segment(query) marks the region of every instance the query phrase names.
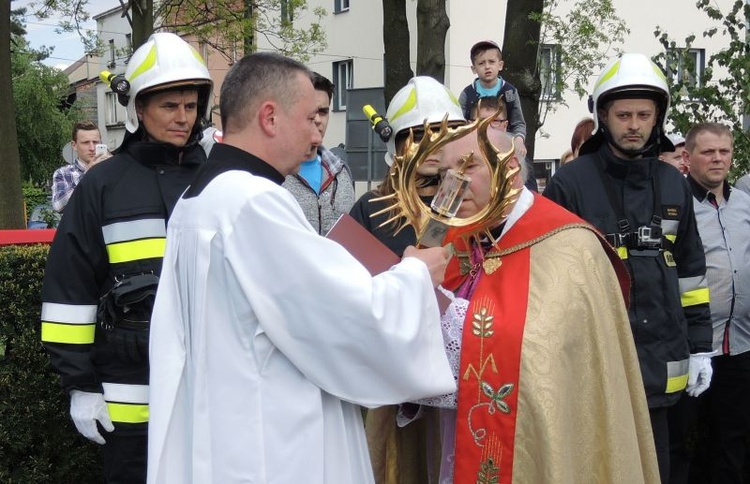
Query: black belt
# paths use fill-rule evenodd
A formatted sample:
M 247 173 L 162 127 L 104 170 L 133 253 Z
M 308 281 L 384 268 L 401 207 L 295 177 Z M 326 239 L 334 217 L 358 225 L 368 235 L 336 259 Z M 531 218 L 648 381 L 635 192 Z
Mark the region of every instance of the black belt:
M 111 331 L 117 329 L 132 331 L 148 331 L 150 328 L 150 321 L 137 320 L 125 319 L 121 319 L 113 323 L 107 323 L 103 321 L 100 323 L 102 328 L 107 331 Z

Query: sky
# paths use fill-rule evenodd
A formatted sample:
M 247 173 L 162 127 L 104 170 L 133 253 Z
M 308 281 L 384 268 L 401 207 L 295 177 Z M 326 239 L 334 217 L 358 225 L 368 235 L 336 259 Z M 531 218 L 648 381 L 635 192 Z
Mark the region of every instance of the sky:
M 27 7 L 27 14 L 25 21 L 27 34 L 26 38 L 35 49 L 43 46 L 55 47 L 50 57 L 44 61 L 45 64 L 63 69 L 79 59 L 84 55 L 84 48 L 77 32 L 56 32 L 59 28 L 60 16 L 52 17 L 42 20 L 28 14 L 34 8 L 28 6 L 33 2 L 29 0 L 16 0 L 11 4 L 12 9 Z M 119 5 L 118 0 L 89 0 L 86 8 L 91 17 Z M 84 25 L 92 30 L 96 30 L 96 22 L 91 19 Z

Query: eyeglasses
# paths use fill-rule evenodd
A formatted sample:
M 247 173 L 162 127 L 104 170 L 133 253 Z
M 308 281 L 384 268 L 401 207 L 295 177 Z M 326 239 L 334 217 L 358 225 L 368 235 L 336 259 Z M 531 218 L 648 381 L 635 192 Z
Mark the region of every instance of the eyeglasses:
M 490 126 L 494 128 L 502 128 L 508 121 L 508 119 L 495 119 L 490 122 Z

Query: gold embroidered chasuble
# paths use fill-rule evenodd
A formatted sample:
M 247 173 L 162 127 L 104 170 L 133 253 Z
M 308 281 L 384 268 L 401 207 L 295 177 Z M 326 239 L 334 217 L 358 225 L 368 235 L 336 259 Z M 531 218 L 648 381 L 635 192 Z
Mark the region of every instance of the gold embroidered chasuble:
M 616 273 L 597 236 L 555 205 L 537 196 L 533 206 L 501 239 L 498 249 L 519 248 L 503 257 L 480 277 L 464 325 L 458 408 L 455 483 L 659 483 L 659 478 L 645 397 L 627 313 Z M 455 290 L 468 275 L 462 275 L 460 257 L 449 268 L 445 286 Z M 566 222 L 569 228 L 558 231 Z

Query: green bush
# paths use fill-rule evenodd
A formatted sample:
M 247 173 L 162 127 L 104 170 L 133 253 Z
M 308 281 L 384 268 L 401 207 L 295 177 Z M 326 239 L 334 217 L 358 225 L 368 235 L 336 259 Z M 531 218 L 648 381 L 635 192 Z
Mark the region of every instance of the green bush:
M 98 447 L 78 434 L 69 417 L 69 401 L 60 388 L 58 376 L 51 371 L 48 358 L 40 342 L 41 286 L 48 245 L 0 247 L 0 482 L 12 484 L 55 483 L 98 483 L 103 481 Z
M 28 219 L 34 207 L 44 203 L 47 201 L 49 194 L 44 188 L 35 186 L 27 182 L 25 182 L 22 188 L 23 195 L 26 206 L 26 219 Z

